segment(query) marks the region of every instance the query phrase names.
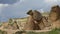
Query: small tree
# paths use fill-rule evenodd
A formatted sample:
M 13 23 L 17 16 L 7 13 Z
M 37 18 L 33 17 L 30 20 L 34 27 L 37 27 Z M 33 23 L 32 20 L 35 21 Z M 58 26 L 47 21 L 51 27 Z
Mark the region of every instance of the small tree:
M 9 21 L 9 25 L 12 25 L 12 19 L 10 17 Z

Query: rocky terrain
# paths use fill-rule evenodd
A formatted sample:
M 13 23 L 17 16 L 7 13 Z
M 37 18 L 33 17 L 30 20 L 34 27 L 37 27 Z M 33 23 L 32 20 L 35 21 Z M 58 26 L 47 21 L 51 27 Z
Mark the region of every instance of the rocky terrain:
M 49 14 L 47 13 L 42 13 L 42 17 L 41 14 L 38 14 L 39 12 L 34 13 L 31 9 L 27 14 L 30 16 L 23 18 L 11 18 L 6 22 L 2 23 L 0 26 L 0 34 L 56 34 L 60 34 L 59 31 L 60 33 L 60 6 L 56 5 L 56 6 L 51 7 L 51 10 Z M 36 20 L 33 19 L 37 18 L 36 19 Z M 38 10 L 33 10 L 36 11 Z M 40 20 L 38 20 L 39 18 Z M 39 25 L 39 29 L 38 27 Z M 40 19 L 40 18 L 41 18 L 42 19 Z M 26 28 L 26 26 L 27 26 L 27 27 Z M 41 28 L 41 29 L 40 30 L 40 28 Z M 55 32 L 56 33 L 54 33 L 54 32 Z

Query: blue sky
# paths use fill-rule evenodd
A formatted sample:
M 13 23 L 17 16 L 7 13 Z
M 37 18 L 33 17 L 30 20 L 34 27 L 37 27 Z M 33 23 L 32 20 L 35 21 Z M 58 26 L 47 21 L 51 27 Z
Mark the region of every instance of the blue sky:
M 41 12 L 48 11 L 50 11 L 51 6 L 58 5 L 60 4 L 60 0 L 0 0 L 0 21 L 6 21 L 10 18 L 19 18 L 27 16 L 26 13 L 27 11 L 31 9 L 35 10 L 35 9 Z

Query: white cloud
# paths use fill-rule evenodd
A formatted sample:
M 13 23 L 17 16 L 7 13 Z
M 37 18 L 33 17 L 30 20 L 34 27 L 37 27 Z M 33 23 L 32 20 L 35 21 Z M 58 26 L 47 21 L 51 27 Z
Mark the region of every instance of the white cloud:
M 20 1 L 13 4 L 14 5 L 19 5 L 25 1 L 27 0 L 20 0 Z
M 25 0 L 20 0 L 20 2 L 23 2 Z
M 45 0 L 45 2 L 58 2 L 58 0 Z
M 60 1 L 60 0 L 44 0 L 45 3 L 52 6 L 57 5 L 59 5 Z
M 0 4 L 0 7 L 4 7 L 8 6 L 8 4 Z
M 40 9 L 41 13 L 44 13 L 44 10 L 42 9 Z
M 39 12 L 44 13 L 44 11 L 45 10 L 42 9 L 38 10 Z
M 0 15 L 2 13 L 2 9 L 5 7 L 10 6 L 7 4 L 0 4 Z

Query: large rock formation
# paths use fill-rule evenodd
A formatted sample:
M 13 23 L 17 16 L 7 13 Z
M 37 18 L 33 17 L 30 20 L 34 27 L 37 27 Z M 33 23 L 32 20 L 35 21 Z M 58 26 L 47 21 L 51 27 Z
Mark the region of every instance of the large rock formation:
M 26 13 L 29 15 L 30 15 L 28 21 L 26 25 L 26 29 L 31 30 L 39 30 L 44 29 L 47 25 L 48 27 L 48 22 L 45 17 L 43 17 L 39 11 L 35 10 L 34 11 L 30 10 Z
M 51 21 L 55 21 L 59 19 L 60 17 L 60 8 L 57 4 L 57 6 L 53 6 L 51 9 L 51 11 L 49 15 Z
M 26 29 L 24 30 L 33 30 L 34 28 L 34 22 L 32 16 L 28 16 L 30 17 L 28 18 L 27 23 L 26 23 L 24 28 Z
M 2 29 L 10 29 L 15 30 L 19 29 L 19 27 L 16 21 L 13 22 L 11 18 L 9 21 L 10 22 L 3 23 L 2 25 Z
M 49 20 L 50 20 L 52 24 L 52 28 L 60 28 L 60 6 L 56 5 L 57 6 L 53 6 L 51 9 L 51 11 L 49 15 Z

